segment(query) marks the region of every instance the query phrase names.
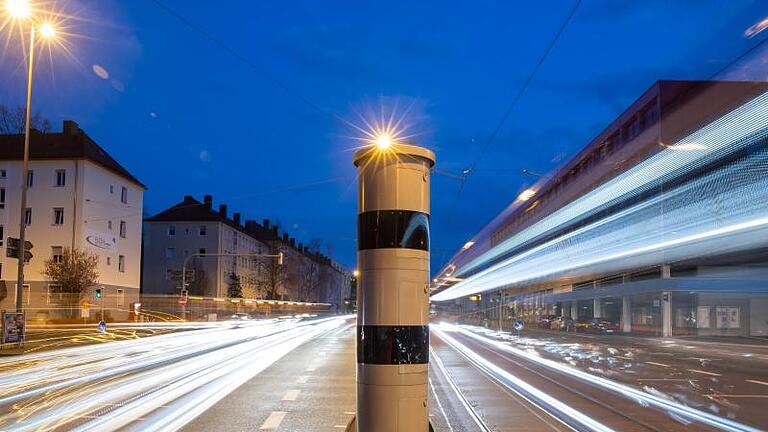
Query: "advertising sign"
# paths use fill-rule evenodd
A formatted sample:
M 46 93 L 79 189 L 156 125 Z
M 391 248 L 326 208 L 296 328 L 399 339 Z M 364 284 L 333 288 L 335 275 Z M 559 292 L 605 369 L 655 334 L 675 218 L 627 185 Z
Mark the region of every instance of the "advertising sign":
M 2 343 L 21 343 L 24 341 L 25 333 L 25 317 L 23 312 L 3 312 L 2 317 L 3 324 Z
M 88 246 L 92 248 L 104 250 L 114 250 L 115 246 L 114 236 L 112 234 L 104 233 L 89 229 L 85 229 L 85 240 Z

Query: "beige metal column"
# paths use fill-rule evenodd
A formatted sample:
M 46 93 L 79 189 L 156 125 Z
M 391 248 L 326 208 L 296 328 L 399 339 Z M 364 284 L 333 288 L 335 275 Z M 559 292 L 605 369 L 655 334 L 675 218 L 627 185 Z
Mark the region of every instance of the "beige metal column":
M 432 151 L 412 145 L 395 144 L 385 149 L 370 147 L 357 152 L 353 160 L 359 171 L 358 239 L 358 267 L 360 274 L 358 289 L 357 356 L 357 431 L 362 432 L 426 432 L 428 428 L 427 391 L 429 346 L 428 312 L 430 171 L 435 159 Z

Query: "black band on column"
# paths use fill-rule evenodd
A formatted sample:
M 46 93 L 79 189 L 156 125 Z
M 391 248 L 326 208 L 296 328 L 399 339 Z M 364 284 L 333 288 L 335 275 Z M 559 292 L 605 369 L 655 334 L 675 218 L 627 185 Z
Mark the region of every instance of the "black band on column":
M 426 364 L 429 360 L 429 326 L 393 326 L 357 325 L 357 362 L 364 364 L 389 365 Z
M 358 217 L 358 250 L 386 248 L 403 248 L 429 251 L 429 217 L 428 213 L 406 210 L 377 210 L 360 213 Z

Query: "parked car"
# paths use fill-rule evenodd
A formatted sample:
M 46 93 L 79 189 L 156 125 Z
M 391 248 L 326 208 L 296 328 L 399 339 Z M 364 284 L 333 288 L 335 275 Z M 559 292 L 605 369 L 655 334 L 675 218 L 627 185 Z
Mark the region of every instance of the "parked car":
M 550 328 L 556 330 L 563 330 L 570 331 L 574 329 L 574 320 L 569 317 L 560 316 L 553 319 L 550 323 Z
M 537 323 L 539 328 L 550 329 L 551 327 L 551 323 L 554 319 L 559 317 L 556 315 L 543 315 L 538 318 L 538 319 Z
M 249 315 L 246 313 L 236 313 L 231 316 L 230 320 L 243 321 L 249 320 L 251 319 Z
M 610 333 L 619 331 L 620 328 L 619 323 L 603 318 L 592 318 L 576 324 L 577 329 L 588 331 Z

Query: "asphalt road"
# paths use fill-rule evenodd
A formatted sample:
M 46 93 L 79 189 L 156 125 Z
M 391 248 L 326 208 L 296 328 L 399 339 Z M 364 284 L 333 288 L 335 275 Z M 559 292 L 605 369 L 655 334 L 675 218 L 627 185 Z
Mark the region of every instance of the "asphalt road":
M 306 343 L 348 325 L 343 317 L 307 321 L 296 319 L 259 321 L 242 323 L 216 323 L 202 329 L 109 343 L 47 351 L 0 359 L 0 431 L 52 430 L 177 430 L 204 413 L 222 399 Z

